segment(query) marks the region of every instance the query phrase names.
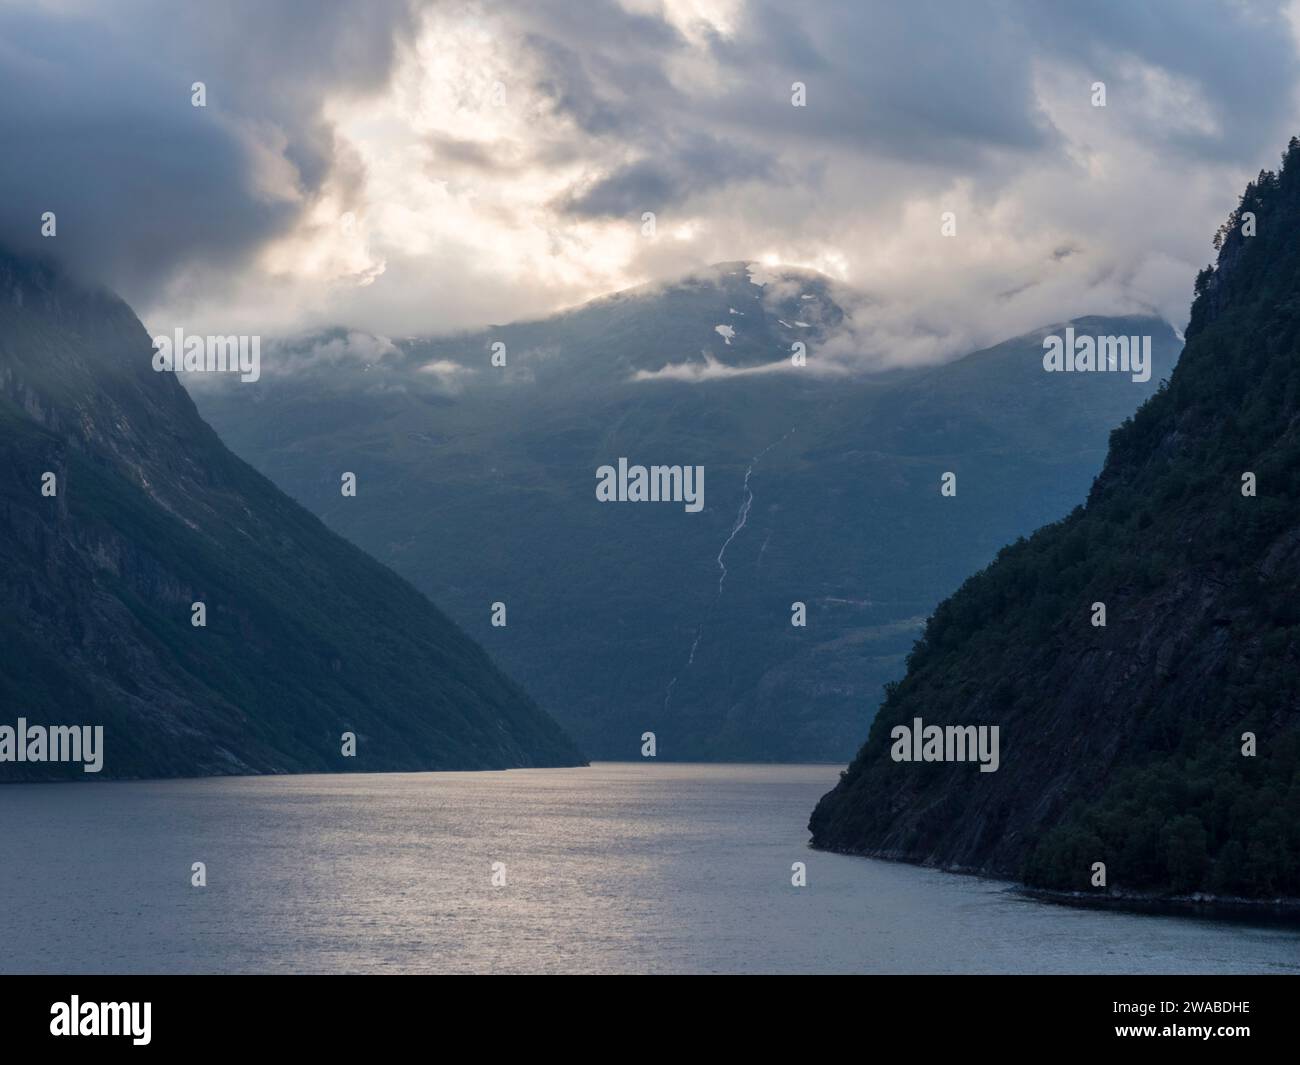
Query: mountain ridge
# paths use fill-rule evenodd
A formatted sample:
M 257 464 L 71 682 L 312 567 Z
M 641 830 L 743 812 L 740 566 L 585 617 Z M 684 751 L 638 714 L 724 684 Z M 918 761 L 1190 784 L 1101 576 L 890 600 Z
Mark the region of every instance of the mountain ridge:
M 1300 297 L 1300 261 L 1292 237 L 1300 228 L 1300 142 L 1292 138 L 1279 173 L 1261 172 L 1216 237 L 1218 263 L 1198 274 L 1183 356 L 1167 383 L 1111 435 L 1109 453 L 1083 507 L 1009 546 L 936 609 L 855 760 L 811 814 L 813 846 L 1023 880 L 1033 887 L 1099 897 L 1136 894 L 1300 897 L 1300 619 L 1293 593 L 1300 580 Z M 891 730 L 917 716 L 938 724 L 999 726 L 1003 766 L 987 775 L 959 763 L 896 763 L 889 754 Z M 1099 601 L 1107 607 L 1105 627 L 1089 623 Z M 1243 235 L 1245 213 L 1259 220 L 1258 235 Z
M 372 338 L 336 334 L 317 350 L 291 344 L 255 385 L 194 390 L 197 403 L 226 439 L 294 497 L 433 596 L 554 712 L 594 758 L 639 758 L 643 732 L 655 731 L 660 759 L 842 761 L 857 747 L 882 684 L 895 677 L 920 619 L 1004 541 L 1068 510 L 1082 499 L 1104 455 L 1105 433 L 1135 408 L 1177 357 L 1179 344 L 1170 326 L 1147 317 L 1079 319 L 1080 328 L 1153 335 L 1156 376 L 1142 384 L 1111 374 L 1044 374 L 1038 336 L 1009 340 L 947 364 L 843 378 L 790 370 L 699 380 L 636 376 L 687 360 L 701 367 L 700 351 L 739 369 L 791 359 L 787 342 L 806 337 L 810 362 L 842 311 L 808 273 L 797 275 L 772 304 L 738 262 L 714 271 L 726 284 L 700 279 L 621 299 L 612 315 L 589 306 L 578 315 L 446 338 L 406 339 L 380 351 Z M 705 508 L 697 515 L 657 506 L 602 506 L 594 496 L 596 470 L 622 457 L 630 461 L 705 466 Z M 339 499 L 328 470 L 356 468 L 374 505 L 363 513 Z M 958 469 L 963 487 L 955 499 L 940 497 L 940 477 Z M 715 332 L 732 310 L 746 312 L 732 337 Z M 807 606 L 808 626 L 791 626 L 793 602 Z M 493 602 L 507 604 L 507 625 L 490 624 Z M 490 364 L 495 341 L 506 344 L 506 366 Z M 718 556 L 725 544 L 728 577 L 720 590 Z
M 0 494 L 0 630 L 4 637 L 0 699 L 12 714 L 44 723 L 103 723 L 105 730 L 104 778 L 270 772 L 506 767 L 539 764 L 584 764 L 576 747 L 472 641 L 419 593 L 331 531 L 225 448 L 174 375 L 153 371 L 151 338 L 127 305 L 106 290 L 85 287 L 49 264 L 0 253 L 0 442 L 7 471 Z M 83 778 L 78 765 L 0 764 L 2 780 Z M 205 602 L 206 628 L 191 625 L 191 603 Z M 356 757 L 342 756 L 343 732 L 356 734 Z M 40 494 L 46 473 L 55 474 L 53 498 Z

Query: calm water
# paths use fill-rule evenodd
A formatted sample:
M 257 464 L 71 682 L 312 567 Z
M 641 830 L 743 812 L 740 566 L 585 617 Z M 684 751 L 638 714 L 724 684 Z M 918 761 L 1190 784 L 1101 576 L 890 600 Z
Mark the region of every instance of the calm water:
M 0 788 L 0 970 L 72 972 L 457 971 L 626 972 L 1299 972 L 1300 932 L 1072 909 L 1024 900 L 999 883 L 808 850 L 805 824 L 813 804 L 836 779 L 836 767 L 658 765 L 651 763 L 495 773 L 319 776 Z M 807 863 L 808 887 L 791 887 L 791 862 Z M 193 861 L 206 862 L 208 887 L 189 886 Z M 507 887 L 491 886 L 493 862 L 506 863 Z

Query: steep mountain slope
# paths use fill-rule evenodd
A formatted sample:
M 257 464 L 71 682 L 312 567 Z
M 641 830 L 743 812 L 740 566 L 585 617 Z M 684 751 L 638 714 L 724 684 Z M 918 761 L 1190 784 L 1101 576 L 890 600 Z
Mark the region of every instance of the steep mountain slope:
M 1300 143 L 1293 139 L 1279 174 L 1261 173 L 1217 237 L 1218 262 L 1198 277 L 1186 348 L 1168 385 L 1112 435 L 1109 457 L 1083 509 L 1008 548 L 936 610 L 855 761 L 811 816 L 814 846 L 1025 878 L 1036 886 L 1093 891 L 1093 864 L 1105 863 L 1108 890 L 1300 897 L 1300 362 Z M 1001 768 L 984 774 L 970 763 L 892 761 L 890 730 L 919 717 L 927 724 L 1000 726 Z M 1092 626 L 1093 603 L 1106 605 L 1106 626 Z M 1243 494 L 1244 475 L 1254 474 L 1258 494 Z M 1258 753 L 1249 757 L 1244 733 L 1253 733 Z
M 815 373 L 817 359 L 843 318 L 835 285 L 815 273 L 726 263 L 677 284 L 619 294 L 545 321 L 519 323 L 450 339 L 385 341 L 337 332 L 268 353 L 258 384 L 194 389 L 196 402 L 231 446 L 331 525 L 412 580 L 489 648 L 596 758 L 637 758 L 643 732 L 654 731 L 664 759 L 846 760 L 861 740 L 885 683 L 897 677 L 925 614 L 1003 543 L 1076 506 L 1101 465 L 1108 429 L 1136 409 L 1174 363 L 1180 344 L 1168 325 L 1149 319 L 1085 320 L 1080 329 L 1154 336 L 1155 372 L 1146 384 L 1115 374 L 1043 374 L 1039 335 L 1008 342 L 944 367 L 834 378 Z M 689 514 L 681 504 L 601 504 L 595 497 L 596 469 L 622 457 L 632 463 L 704 466 L 704 510 Z M 727 376 L 727 372 L 789 362 L 790 345 L 803 340 L 812 368 Z M 364 508 L 338 497 L 339 469 L 357 470 Z M 957 497 L 939 496 L 944 471 L 960 475 Z M 794 602 L 807 605 L 807 627 L 791 625 Z M 506 626 L 491 626 L 493 602 L 507 607 Z M 496 343 L 505 344 L 506 366 L 490 364 Z
M 85 291 L 49 267 L 0 254 L 0 653 L 0 723 L 104 725 L 104 778 L 243 772 L 478 768 L 581 763 L 581 755 L 559 727 L 493 665 L 486 654 L 413 588 L 326 528 L 230 452 L 202 420 L 174 374 L 153 371 L 151 339 L 127 306 L 109 294 Z M 0 762 L 0 781 L 85 776 L 80 765 Z M 343 732 L 356 733 L 356 757 L 341 756 Z M 192 626 L 191 603 L 205 604 L 207 627 Z M 57 495 L 41 494 L 45 473 L 54 473 Z

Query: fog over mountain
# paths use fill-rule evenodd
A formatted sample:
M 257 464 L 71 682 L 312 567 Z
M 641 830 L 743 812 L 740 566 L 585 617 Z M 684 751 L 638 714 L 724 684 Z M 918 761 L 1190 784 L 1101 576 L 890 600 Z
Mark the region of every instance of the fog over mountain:
M 1243 185 L 1289 134 L 1297 85 L 1294 4 L 1159 0 L 1144 5 L 996 0 L 970 4 L 829 1 L 795 11 L 775 0 L 640 0 L 463 2 L 296 0 L 195 5 L 135 1 L 0 5 L 0 136 L 8 152 L 0 178 L 0 242 L 45 254 L 123 294 L 154 332 L 291 334 L 340 324 L 382 335 L 426 335 L 540 317 L 642 281 L 672 281 L 712 262 L 742 259 L 812 267 L 872 297 L 871 314 L 846 306 L 857 328 L 853 352 L 871 361 L 944 361 L 1051 322 L 1091 314 L 1155 313 L 1181 328 L 1186 312 L 1185 280 L 1204 260 L 1201 236 L 1219 222 L 1221 189 Z M 43 213 L 57 214 L 58 238 L 41 237 Z M 955 215 L 956 238 L 939 233 L 943 213 Z M 1107 86 L 1106 107 L 1092 106 L 1096 82 Z M 795 82 L 806 87 L 805 107 L 791 106 Z
M 391 339 L 339 329 L 269 346 L 258 382 L 186 374 L 200 408 L 231 446 L 334 528 L 410 579 L 486 647 L 595 758 L 639 758 L 644 732 L 655 732 L 661 759 L 843 760 L 857 747 L 886 682 L 901 676 L 903 658 L 935 604 L 1008 542 L 1078 505 L 1099 468 L 1108 432 L 1153 392 L 1174 364 L 1181 343 L 1168 325 L 1152 318 L 1088 318 L 1072 323 L 1080 334 L 1151 337 L 1154 358 L 1145 375 L 1045 373 L 1043 336 L 1062 324 L 976 352 L 947 366 L 864 372 L 847 351 L 841 298 L 864 299 L 815 272 L 728 261 L 678 281 L 617 293 L 560 316 L 451 337 Z M 697 508 L 682 500 L 635 505 L 600 502 L 598 470 L 626 465 L 699 467 L 703 490 Z M 356 470 L 359 495 L 341 499 L 337 476 Z M 955 473 L 955 496 L 941 495 L 943 475 Z
M 877 974 L 875 1012 L 933 1049 L 1111 1048 L 1127 1040 L 1295 1042 L 1286 989 L 1234 977 L 1300 969 L 1300 0 L 0 0 L 0 973 L 52 976 L 0 997 L 0 1045 L 10 1061 L 38 1060 L 53 1040 L 245 1047 L 368 1051 L 428 1014 L 426 987 L 361 982 L 361 974 Z M 186 974 L 348 974 L 313 987 L 311 1017 L 286 1019 L 282 986 L 170 980 Z M 1018 983 L 913 985 L 899 974 L 1020 975 Z
M 87 778 L 81 762 L 25 757 L 0 733 L 3 781 L 361 770 L 474 769 L 583 763 L 574 743 L 464 634 L 411 586 L 327 529 L 224 447 L 173 375 L 153 371 L 150 338 L 129 307 L 108 293 L 86 289 L 47 265 L 0 252 L 0 454 L 6 474 L 0 486 L 0 702 L 20 721 L 101 729 L 100 764 Z
M 1300 577 L 1300 364 L 1296 356 L 1300 330 L 1300 139 L 1291 138 L 1280 168 L 1249 184 L 1217 235 L 1218 261 L 1198 274 L 1186 349 L 1167 384 L 1113 434 L 1106 463 L 1083 508 L 1009 546 L 935 611 L 855 760 L 810 818 L 816 846 L 1025 879 L 1037 886 L 1092 895 L 1144 894 L 1292 899 L 1300 895 Z M 930 757 L 916 732 L 975 724 L 999 733 L 1000 763 L 992 772 L 977 771 L 970 757 Z

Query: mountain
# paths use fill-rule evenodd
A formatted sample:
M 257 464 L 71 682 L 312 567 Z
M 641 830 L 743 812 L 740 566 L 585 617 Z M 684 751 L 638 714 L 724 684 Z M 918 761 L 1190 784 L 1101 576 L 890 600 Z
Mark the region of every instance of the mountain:
M 108 293 L 85 289 L 51 267 L 0 253 L 0 646 L 0 725 L 103 725 L 103 778 L 304 771 L 460 769 L 582 764 L 582 756 L 566 734 L 493 664 L 485 652 L 408 584 L 337 535 L 227 450 L 201 417 L 174 373 L 154 371 L 151 339 L 128 306 Z M 0 761 L 0 780 L 87 777 L 81 764 Z M 342 733 L 356 734 L 356 757 L 342 757 Z M 205 604 L 206 627 L 192 625 L 195 602 Z
M 945 366 L 858 374 L 825 373 L 824 353 L 841 341 L 847 301 L 837 285 L 815 272 L 727 262 L 675 283 L 629 290 L 550 318 L 446 338 L 389 340 L 338 330 L 275 346 L 256 385 L 195 383 L 195 402 L 233 448 L 328 523 L 433 596 L 552 712 L 594 758 L 640 758 L 643 733 L 654 732 L 660 759 L 846 761 L 860 742 L 886 682 L 897 678 L 925 615 L 1002 544 L 1077 505 L 1101 465 L 1108 429 L 1134 411 L 1174 363 L 1180 344 L 1170 327 L 1153 319 L 1089 319 L 1074 323 L 1079 330 L 1153 336 L 1155 369 L 1150 381 L 1135 384 L 1127 374 L 1044 374 L 1042 335 L 1017 338 Z M 597 470 L 628 463 L 702 466 L 704 507 L 693 513 L 680 503 L 602 503 L 596 497 Z M 356 470 L 362 508 L 338 497 L 339 470 Z M 941 476 L 958 473 L 957 496 L 940 496 Z M 809 364 L 795 368 L 790 350 L 802 341 Z M 793 603 L 805 604 L 807 625 L 795 627 Z M 493 626 L 493 603 L 505 604 L 505 626 Z
M 1035 887 L 1103 893 L 1092 867 L 1105 863 L 1106 892 L 1300 898 L 1300 378 L 1300 141 L 1292 139 L 1279 173 L 1261 172 L 1216 238 L 1217 263 L 1198 275 L 1185 350 L 1168 384 L 1113 433 L 1105 466 L 1081 509 L 1009 547 L 935 611 L 854 762 L 810 818 L 814 846 L 1024 879 Z M 1001 766 L 993 773 L 963 763 L 893 761 L 890 731 L 917 718 L 935 724 L 999 726 Z M 1093 626 L 1094 603 L 1106 604 L 1106 625 Z

